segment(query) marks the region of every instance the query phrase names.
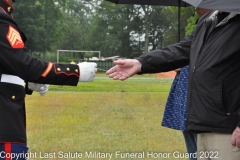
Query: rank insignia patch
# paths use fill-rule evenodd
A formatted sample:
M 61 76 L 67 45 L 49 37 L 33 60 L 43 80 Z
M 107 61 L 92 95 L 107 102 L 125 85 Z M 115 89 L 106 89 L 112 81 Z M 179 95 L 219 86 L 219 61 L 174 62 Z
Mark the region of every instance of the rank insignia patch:
M 14 48 L 22 48 L 24 47 L 24 43 L 23 42 L 20 34 L 14 27 L 10 26 L 9 25 L 9 29 L 7 35 L 8 36 L 6 36 L 9 42 L 13 49 Z

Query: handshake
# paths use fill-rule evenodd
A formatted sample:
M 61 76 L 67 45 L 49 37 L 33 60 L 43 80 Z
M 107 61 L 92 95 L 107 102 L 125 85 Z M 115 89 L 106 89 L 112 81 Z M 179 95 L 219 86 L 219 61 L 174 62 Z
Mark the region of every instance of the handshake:
M 94 78 L 96 74 L 97 70 L 97 64 L 93 62 L 84 62 L 76 64 L 78 65 L 80 70 L 79 77 L 79 82 L 89 82 L 93 81 Z M 28 88 L 32 90 L 33 91 L 39 92 L 40 95 L 43 96 L 45 95 L 49 88 L 49 84 L 40 84 L 36 83 L 28 82 Z

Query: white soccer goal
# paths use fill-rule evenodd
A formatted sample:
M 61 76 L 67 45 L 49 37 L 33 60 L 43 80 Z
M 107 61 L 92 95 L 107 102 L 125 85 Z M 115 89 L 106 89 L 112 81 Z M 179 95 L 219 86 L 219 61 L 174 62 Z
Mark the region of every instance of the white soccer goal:
M 99 51 L 88 51 L 74 50 L 57 50 L 57 63 L 59 63 L 59 53 L 62 52 L 73 52 L 77 53 L 75 52 L 82 53 L 80 52 L 84 53 L 88 52 L 89 54 L 89 52 L 98 53 L 98 56 L 100 60 L 101 58 L 101 52 Z

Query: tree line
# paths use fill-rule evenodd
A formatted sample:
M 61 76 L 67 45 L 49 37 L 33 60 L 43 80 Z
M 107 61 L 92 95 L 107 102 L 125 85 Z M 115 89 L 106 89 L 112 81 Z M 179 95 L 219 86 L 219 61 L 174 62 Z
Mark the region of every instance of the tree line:
M 145 53 L 150 50 L 159 49 L 178 41 L 178 12 L 177 7 L 149 6 L 143 5 L 117 5 L 104 0 L 22 0 L 14 4 L 16 9 L 13 14 L 21 29 L 27 37 L 26 48 L 35 56 L 43 58 L 45 60 L 55 61 L 55 54 L 58 49 L 69 50 L 82 50 L 101 51 L 103 57 L 113 56 L 117 55 L 121 57 L 133 58 Z M 193 7 L 181 7 L 181 18 L 180 37 L 182 38 L 186 33 L 190 33 L 194 28 L 195 22 L 197 18 Z M 92 53 L 82 53 L 81 57 L 93 56 Z

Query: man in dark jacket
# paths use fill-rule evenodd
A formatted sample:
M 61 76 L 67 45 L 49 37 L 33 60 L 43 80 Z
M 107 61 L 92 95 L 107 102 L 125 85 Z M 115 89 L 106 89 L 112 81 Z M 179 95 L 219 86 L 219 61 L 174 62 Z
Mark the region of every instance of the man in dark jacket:
M 171 45 L 162 50 L 151 51 L 135 59 L 130 59 L 115 61 L 116 66 L 107 71 L 110 78 L 124 80 L 132 76 L 137 73 L 155 73 L 173 70 L 189 64 L 188 102 L 188 107 L 187 130 L 198 133 L 198 154 L 199 158 L 204 159 L 237 160 L 240 156 L 240 86 L 240 47 L 239 43 L 240 37 L 240 15 L 229 13 L 215 11 L 204 15 L 200 18 L 196 28 L 192 35 L 186 36 L 183 40 L 176 44 Z
M 92 81 L 97 70 L 96 67 L 96 63 L 81 63 L 77 65 L 71 64 L 56 64 L 49 62 L 45 62 L 35 58 L 31 57 L 24 43 L 26 38 L 19 28 L 19 27 L 11 15 L 12 10 L 13 12 L 12 0 L 0 0 L 0 50 L 1 48 L 0 57 L 0 159 L 10 159 L 8 155 L 22 155 L 27 152 L 26 139 L 26 123 L 24 99 L 26 93 L 32 93 L 28 89 L 28 82 L 43 84 L 69 85 L 76 86 L 80 82 Z M 25 159 L 25 156 L 18 158 L 18 160 Z M 44 94 L 46 90 L 41 91 L 40 87 L 40 93 Z M 37 89 L 32 84 L 31 87 Z

